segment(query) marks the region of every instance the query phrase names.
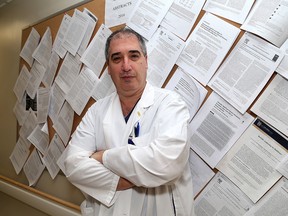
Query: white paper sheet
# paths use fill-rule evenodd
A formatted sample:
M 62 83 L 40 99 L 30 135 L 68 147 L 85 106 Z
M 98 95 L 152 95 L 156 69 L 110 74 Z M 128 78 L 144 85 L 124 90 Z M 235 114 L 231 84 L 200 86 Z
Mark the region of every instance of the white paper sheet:
M 202 104 L 208 92 L 204 87 L 195 80 L 192 76 L 187 73 L 185 73 L 182 69 L 178 67 L 173 75 L 165 87 L 167 89 L 173 90 L 180 94 L 188 106 L 190 114 L 190 122 Z
M 170 31 L 184 40 L 188 37 L 188 35 L 192 29 L 193 26 L 205 2 L 205 0 L 174 0 L 173 4 L 172 5 L 165 16 L 160 25 Z
M 88 101 L 91 96 L 92 96 L 93 88 L 98 80 L 98 78 L 89 68 L 85 67 L 86 68 L 83 68 L 81 72 L 65 97 L 68 102 L 76 113 L 80 116 Z
M 172 69 L 181 52 L 184 47 L 184 42 L 179 38 L 170 32 L 162 28 L 158 28 L 158 29 L 151 39 L 147 44 L 148 62 L 148 66 L 147 79 L 151 84 L 155 86 L 161 87 L 164 83 Z
M 242 113 L 246 111 L 266 84 L 279 64 L 284 55 L 279 48 L 276 47 L 264 40 L 256 36 L 249 33 L 245 33 L 236 45 L 235 47 L 218 70 L 208 85 L 215 91 Z
M 89 68 L 99 77 L 100 74 L 105 64 L 106 59 L 105 58 L 105 52 L 104 54 L 106 40 L 112 32 L 112 31 L 102 24 L 98 30 L 96 34 L 87 48 L 80 59 L 85 65 Z
M 270 124 L 278 130 L 287 136 L 288 136 L 288 99 L 287 95 L 288 91 L 288 81 L 280 75 L 277 74 L 255 103 L 252 107 L 251 111 Z
M 212 92 L 201 108 L 193 119 L 189 125 L 189 140 L 190 146 L 210 167 L 214 168 L 221 159 L 229 150 L 232 146 L 245 130 L 252 122 L 253 118 L 250 114 L 246 113 L 243 115 L 240 113 L 217 94 L 214 92 Z
M 41 37 L 40 36 L 40 35 L 35 28 L 32 27 L 32 29 L 22 49 L 20 53 L 20 57 L 22 57 L 28 64 L 31 67 L 33 63 L 34 59 L 32 56 L 33 53 L 37 47 Z
M 229 179 L 219 172 L 214 176 L 214 177 L 195 200 L 195 214 L 198 215 L 213 216 L 217 215 L 242 216 L 250 209 L 253 203 L 249 199 L 243 192 L 232 183 Z
M 240 0 L 236 1 L 232 0 L 225 1 L 213 0 L 207 0 L 205 4 L 203 9 L 206 11 L 233 21 L 242 24 L 245 20 L 255 0 Z
M 109 27 L 108 28 L 120 25 L 125 23 L 128 21 L 131 11 L 133 11 L 134 7 L 138 0 L 106 0 L 105 3 L 105 26 Z
M 128 26 L 148 40 L 149 40 L 156 31 L 161 22 L 168 11 L 173 2 L 173 0 L 146 0 L 144 1 L 138 0 L 132 12 L 130 17 L 127 22 L 127 26 Z
M 190 74 L 197 80 L 205 86 L 211 78 L 221 63 L 231 47 L 240 32 L 240 29 L 219 18 L 214 15 L 209 13 L 205 13 L 205 14 L 199 22 L 191 34 L 187 39 L 185 47 L 176 63 L 180 67 L 185 71 Z
M 288 0 L 257 0 L 247 18 L 241 27 L 241 29 L 251 32 L 264 38 L 272 43 L 278 47 L 279 47 L 285 42 L 288 37 Z
M 256 119 L 237 141 L 230 150 L 223 158 L 216 167 L 233 182 L 255 203 L 281 178 L 281 174 L 276 170 L 276 166 L 282 161 L 287 154 L 287 152 L 282 145 L 287 146 L 288 144 L 288 140 L 270 126 L 259 119 Z

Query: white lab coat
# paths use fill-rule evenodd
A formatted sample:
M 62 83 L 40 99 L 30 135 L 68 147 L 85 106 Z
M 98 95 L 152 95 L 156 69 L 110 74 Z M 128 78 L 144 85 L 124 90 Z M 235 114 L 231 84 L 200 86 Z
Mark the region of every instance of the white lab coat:
M 118 95 L 115 93 L 106 98 L 99 100 L 91 106 L 74 133 L 66 151 L 65 160 L 65 173 L 68 179 L 86 195 L 86 199 L 81 206 L 82 215 L 106 216 L 175 216 L 174 207 L 177 216 L 194 216 L 192 184 L 190 169 L 188 164 L 189 148 L 187 142 L 187 126 L 189 118 L 189 112 L 185 104 L 176 93 L 163 89 L 153 87 L 147 83 L 143 94 L 133 111 L 127 123 L 124 120 Z M 137 187 L 122 191 L 116 191 L 119 175 L 134 183 Z M 103 164 L 89 157 L 94 152 L 99 150 L 106 150 L 103 156 Z M 140 128 L 140 135 L 132 138 L 135 145 L 128 144 L 129 135 L 133 134 L 134 126 L 139 122 Z

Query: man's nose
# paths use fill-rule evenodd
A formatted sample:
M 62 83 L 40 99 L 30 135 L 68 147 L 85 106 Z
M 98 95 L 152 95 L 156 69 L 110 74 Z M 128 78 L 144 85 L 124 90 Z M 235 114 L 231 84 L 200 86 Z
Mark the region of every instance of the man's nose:
M 131 63 L 128 57 L 125 57 L 123 60 L 122 65 L 122 69 L 123 71 L 127 71 L 131 70 Z

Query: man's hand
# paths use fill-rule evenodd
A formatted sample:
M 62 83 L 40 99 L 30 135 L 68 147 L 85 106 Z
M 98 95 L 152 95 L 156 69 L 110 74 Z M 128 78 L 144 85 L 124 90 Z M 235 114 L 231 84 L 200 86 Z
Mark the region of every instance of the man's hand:
M 103 154 L 105 150 L 101 150 L 103 151 L 98 151 L 93 153 L 90 157 L 91 158 L 92 158 L 98 161 L 103 164 L 102 158 L 103 156 Z
M 121 177 L 120 177 L 117 187 L 117 191 L 129 189 L 135 186 L 135 185 L 126 179 Z M 105 150 L 100 151 L 96 152 L 95 152 L 89 157 L 92 158 L 98 161 L 102 164 L 103 164 L 102 158 L 103 156 L 103 154 Z

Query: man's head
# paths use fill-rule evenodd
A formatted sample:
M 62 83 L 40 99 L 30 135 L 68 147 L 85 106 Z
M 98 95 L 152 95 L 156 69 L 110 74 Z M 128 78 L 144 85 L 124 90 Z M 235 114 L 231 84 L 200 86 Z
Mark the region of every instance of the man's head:
M 105 47 L 105 56 L 107 63 L 109 60 L 109 52 L 110 44 L 112 39 L 116 39 L 125 35 L 129 36 L 130 35 L 135 35 L 137 38 L 139 42 L 142 52 L 145 57 L 147 56 L 147 50 L 144 38 L 139 34 L 133 30 L 129 28 L 124 28 L 117 30 L 112 33 L 107 39 Z
M 106 44 L 105 53 L 107 63 L 108 67 L 108 71 L 113 81 L 119 95 L 127 97 L 135 95 L 141 95 L 144 89 L 146 84 L 147 70 L 147 54 L 145 42 L 142 36 L 130 29 L 121 29 L 112 33 L 107 40 Z

